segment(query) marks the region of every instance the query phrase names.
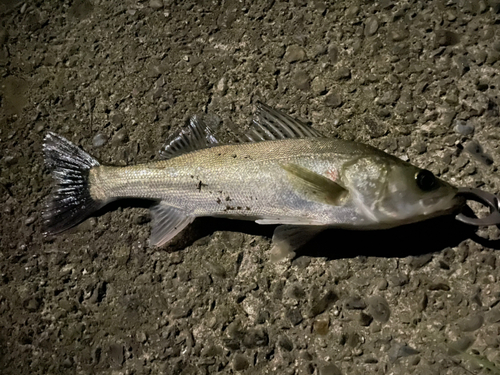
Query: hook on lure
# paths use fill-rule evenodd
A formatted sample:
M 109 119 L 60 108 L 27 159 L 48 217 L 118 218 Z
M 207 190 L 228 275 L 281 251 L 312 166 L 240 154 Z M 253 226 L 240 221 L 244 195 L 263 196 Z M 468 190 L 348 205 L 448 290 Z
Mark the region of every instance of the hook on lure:
M 489 215 L 482 218 L 469 217 L 462 213 L 458 214 L 455 218 L 459 221 L 469 225 L 480 226 L 485 226 L 500 225 L 500 207 L 499 198 L 495 195 L 477 188 L 459 188 L 457 194 L 463 196 L 467 200 L 475 201 L 489 207 L 490 211 Z

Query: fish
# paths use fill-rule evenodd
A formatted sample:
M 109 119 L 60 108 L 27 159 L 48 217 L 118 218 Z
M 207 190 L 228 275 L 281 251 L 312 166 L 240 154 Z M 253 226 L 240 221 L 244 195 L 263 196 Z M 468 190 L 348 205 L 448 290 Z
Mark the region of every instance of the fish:
M 457 188 L 435 176 L 432 172 L 420 168 L 367 144 L 327 137 L 309 125 L 262 103 L 258 103 L 252 127 L 235 142 L 220 143 L 208 121 L 199 116 L 192 116 L 187 126 L 167 139 L 162 160 L 122 167 L 102 165 L 93 157 L 63 137 L 52 132 L 46 134 L 43 145 L 43 152 L 46 164 L 51 171 L 54 183 L 43 214 L 44 234 L 50 235 L 58 234 L 78 224 L 112 201 L 127 198 L 151 199 L 152 228 L 149 241 L 151 246 L 162 246 L 169 242 L 198 217 L 216 217 L 252 221 L 264 225 L 277 225 L 272 240 L 277 254 L 290 254 L 326 228 L 373 230 L 390 228 L 456 212 L 465 204 L 464 198 L 457 194 Z

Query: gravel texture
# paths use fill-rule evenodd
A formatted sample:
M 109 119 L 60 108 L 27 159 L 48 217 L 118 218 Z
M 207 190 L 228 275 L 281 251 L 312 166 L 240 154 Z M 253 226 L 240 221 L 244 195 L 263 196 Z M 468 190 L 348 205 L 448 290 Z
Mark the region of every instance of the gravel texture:
M 202 219 L 167 247 L 157 249 L 146 246 L 151 224 L 146 205 L 136 202 L 117 203 L 67 233 L 47 238 L 42 237 L 40 213 L 51 183 L 40 152 L 43 136 L 48 130 L 60 133 L 93 154 L 103 163 L 119 165 L 155 160 L 165 138 L 185 123 L 190 115 L 202 112 L 219 115 L 224 129 L 247 128 L 257 99 L 311 122 L 316 129 L 332 136 L 368 143 L 430 170 L 453 184 L 499 192 L 500 0 L 374 1 L 218 1 L 126 0 L 22 1 L 0 1 L 0 217 L 0 373 L 5 374 L 321 374 L 483 374 L 479 356 L 500 367 L 500 334 L 499 231 L 496 227 L 474 231 L 448 218 L 386 231 L 364 233 L 333 230 L 320 236 L 293 260 L 270 262 L 270 229 L 249 223 Z

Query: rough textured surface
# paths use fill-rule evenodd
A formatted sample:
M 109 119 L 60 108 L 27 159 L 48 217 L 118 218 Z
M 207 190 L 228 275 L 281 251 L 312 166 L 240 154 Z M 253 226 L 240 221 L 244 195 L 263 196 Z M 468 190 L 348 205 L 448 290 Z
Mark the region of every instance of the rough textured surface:
M 193 1 L 19 1 L 0 2 L 0 82 L 1 100 L 0 125 L 0 364 L 3 374 L 206 374 L 210 373 L 283 374 L 480 374 L 480 364 L 459 352 L 482 356 L 499 365 L 500 316 L 498 228 L 475 231 L 447 219 L 376 233 L 329 231 L 308 246 L 294 261 L 269 262 L 270 229 L 244 223 L 200 219 L 170 247 L 157 249 L 147 247 L 150 226 L 147 208 L 126 203 L 116 204 L 67 233 L 48 239 L 41 235 L 40 212 L 51 183 L 41 156 L 41 140 L 49 129 L 84 147 L 105 164 L 142 163 L 156 157 L 164 139 L 192 114 L 205 111 L 219 114 L 226 129 L 248 125 L 256 99 L 289 111 L 328 135 L 366 142 L 433 171 L 454 184 L 499 192 L 499 112 L 500 2 L 495 0 L 373 1 Z

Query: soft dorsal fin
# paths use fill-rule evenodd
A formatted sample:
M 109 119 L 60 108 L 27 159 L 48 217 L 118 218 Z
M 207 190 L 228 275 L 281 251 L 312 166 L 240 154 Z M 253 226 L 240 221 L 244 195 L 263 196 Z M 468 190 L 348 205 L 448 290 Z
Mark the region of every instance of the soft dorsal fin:
M 195 115 L 190 118 L 188 126 L 175 133 L 168 138 L 164 146 L 160 152 L 162 158 L 167 159 L 186 153 L 197 150 L 214 146 L 219 143 L 214 135 L 214 131 L 212 127 L 217 121 L 213 116 L 203 115 Z
M 308 169 L 295 164 L 288 164 L 281 167 L 288 173 L 291 182 L 295 189 L 306 197 L 306 199 L 336 206 L 340 206 L 344 203 L 344 199 L 349 192 L 342 186 L 328 178 Z
M 257 109 L 253 123 L 253 128 L 246 136 L 248 141 L 253 142 L 294 138 L 307 138 L 309 137 L 324 138 L 324 135 L 302 122 L 287 115 L 260 102 L 257 102 Z

